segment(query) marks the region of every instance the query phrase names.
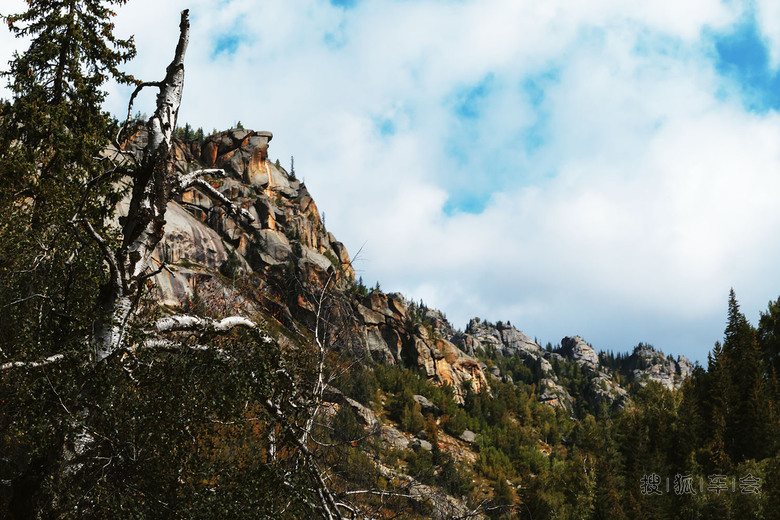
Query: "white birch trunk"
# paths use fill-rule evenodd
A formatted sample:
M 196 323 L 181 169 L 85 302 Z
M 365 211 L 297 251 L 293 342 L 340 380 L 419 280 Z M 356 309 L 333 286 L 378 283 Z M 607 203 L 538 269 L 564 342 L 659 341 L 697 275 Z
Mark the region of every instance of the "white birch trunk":
M 178 179 L 173 167 L 173 159 L 170 154 L 172 137 L 181 100 L 184 82 L 184 59 L 189 37 L 189 14 L 186 10 L 181 13 L 180 35 L 173 60 L 167 68 L 165 79 L 158 84 L 157 108 L 147 124 L 149 138 L 140 163 L 134 173 L 132 197 L 122 230 L 123 240 L 119 251 L 110 254 L 109 264 L 115 264 L 108 288 L 104 288 L 101 305 L 102 314 L 93 335 L 94 360 L 99 363 L 121 348 L 129 319 L 136 306 L 151 256 L 164 234 L 166 208 L 172 192 L 178 185 Z
M 180 35 L 174 57 L 167 68 L 164 81 L 139 84 L 130 100 L 129 106 L 143 87 L 159 87 L 156 110 L 147 123 L 148 143 L 141 159 L 133 174 L 133 189 L 128 212 L 122 223 L 122 244 L 118 251 L 111 251 L 104 241 L 86 221 L 80 222 L 100 246 L 109 265 L 111 279 L 102 292 L 98 319 L 92 341 L 95 362 L 101 362 L 124 347 L 127 327 L 137 306 L 144 283 L 150 276 L 149 263 L 153 253 L 165 233 L 165 215 L 168 203 L 176 193 L 193 186 L 203 191 L 214 200 L 228 206 L 229 212 L 249 220 L 253 219 L 249 212 L 237 206 L 199 177 L 205 174 L 225 174 L 221 169 L 204 170 L 179 176 L 174 167 L 174 159 L 170 151 L 184 84 L 184 60 L 189 38 L 189 16 L 187 10 L 181 12 Z M 215 332 L 225 332 L 237 326 L 255 327 L 254 323 L 244 318 L 232 317 L 219 321 L 181 316 L 162 319 L 156 327 L 158 333 L 180 330 L 199 330 Z

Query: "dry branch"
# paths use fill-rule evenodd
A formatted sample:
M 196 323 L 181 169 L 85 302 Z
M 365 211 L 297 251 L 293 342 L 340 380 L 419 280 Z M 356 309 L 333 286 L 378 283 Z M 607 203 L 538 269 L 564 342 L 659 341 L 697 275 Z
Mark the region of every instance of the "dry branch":
M 38 361 L 24 362 L 18 361 L 10 362 L 0 365 L 0 371 L 7 370 L 13 368 L 35 368 L 48 365 L 54 363 L 64 360 L 65 356 L 62 354 L 57 354 Z
M 179 331 L 223 332 L 231 330 L 236 327 L 245 327 L 253 329 L 258 327 L 255 323 L 248 319 L 236 316 L 228 317 L 221 320 L 185 315 L 179 315 L 162 318 L 156 321 L 153 327 L 154 332 L 161 333 Z

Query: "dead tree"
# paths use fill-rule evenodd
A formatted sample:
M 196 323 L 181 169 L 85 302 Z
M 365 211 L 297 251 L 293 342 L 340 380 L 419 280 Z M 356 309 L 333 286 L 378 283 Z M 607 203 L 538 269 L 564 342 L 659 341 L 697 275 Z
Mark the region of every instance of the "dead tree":
M 230 212 L 247 219 L 253 219 L 247 211 L 238 207 L 200 178 L 204 174 L 225 173 L 221 170 L 202 170 L 184 175 L 177 173 L 171 152 L 173 135 L 184 86 L 184 60 L 189 38 L 189 16 L 187 9 L 181 13 L 180 34 L 174 57 L 167 68 L 165 78 L 158 82 L 140 83 L 131 96 L 128 111 L 129 121 L 134 99 L 143 88 L 154 87 L 159 88 L 156 110 L 146 124 L 148 143 L 132 174 L 132 194 L 127 215 L 120 220 L 122 240 L 119 250 L 112 250 L 86 220 L 78 219 L 78 223 L 100 246 L 109 269 L 110 278 L 100 297 L 98 319 L 92 340 L 94 360 L 100 362 L 124 348 L 130 319 L 138 304 L 145 281 L 160 271 L 150 271 L 150 260 L 155 249 L 165 234 L 165 215 L 168 204 L 175 195 L 191 187 L 197 188 L 226 205 Z M 196 317 L 179 316 L 167 318 L 153 328 L 158 333 L 186 328 L 190 330 L 204 329 L 227 330 L 236 326 L 255 326 L 248 320 L 237 317 L 223 320 L 218 325 Z
M 121 351 L 138 348 L 175 348 L 175 342 L 159 338 L 161 334 L 179 331 L 226 332 L 237 326 L 256 328 L 256 324 L 246 318 L 234 316 L 217 321 L 193 316 L 178 315 L 160 318 L 149 329 L 153 337 L 140 345 L 126 345 L 131 318 L 138 305 L 145 281 L 162 270 L 150 270 L 151 257 L 165 233 L 165 216 L 167 205 L 175 195 L 194 187 L 227 207 L 229 212 L 240 218 L 253 219 L 249 212 L 237 206 L 199 177 L 205 174 L 224 174 L 223 170 L 201 170 L 187 174 L 177 173 L 172 153 L 172 139 L 184 84 L 184 60 L 189 34 L 188 10 L 181 14 L 180 35 L 174 56 L 162 81 L 139 84 L 131 96 L 128 109 L 129 122 L 134 99 L 144 87 L 159 88 L 156 110 L 146 124 L 149 137 L 142 156 L 132 174 L 132 196 L 127 215 L 120 220 L 122 242 L 118 250 L 112 250 L 86 219 L 77 222 L 98 243 L 109 268 L 110 279 L 102 293 L 99 307 L 100 315 L 92 341 L 94 361 L 98 363 Z M 277 403 L 270 399 L 263 403 L 270 419 L 285 433 L 295 452 L 296 466 L 309 477 L 312 495 L 309 506 L 325 519 L 343 519 L 345 511 L 352 516 L 358 511 L 337 497 L 326 481 L 327 472 L 321 468 L 309 446 L 315 419 L 319 412 L 325 386 L 324 375 L 325 348 L 321 328 L 323 320 L 320 315 L 331 280 L 327 280 L 317 300 L 317 324 L 313 332 L 317 358 L 311 402 L 299 403 L 307 410 L 302 421 L 288 415 L 289 403 Z M 197 345 L 188 349 L 205 350 L 209 347 Z

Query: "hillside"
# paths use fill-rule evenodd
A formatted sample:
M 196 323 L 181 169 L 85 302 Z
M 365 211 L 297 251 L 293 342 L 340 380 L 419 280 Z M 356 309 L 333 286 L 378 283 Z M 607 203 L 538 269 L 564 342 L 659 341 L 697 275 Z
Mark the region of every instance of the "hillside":
M 233 128 L 195 141 L 176 141 L 177 168 L 183 173 L 199 168 L 223 168 L 227 176 L 207 179 L 213 187 L 253 215 L 252 222 L 244 221 L 198 191 L 186 190 L 168 207 L 167 234 L 156 251 L 156 261 L 168 267 L 156 275 L 148 305 L 218 316 L 237 311 L 246 316 L 261 316 L 266 330 L 274 331 L 279 346 L 298 342 L 318 326 L 320 308 L 316 296 L 324 289 L 328 294 L 329 348 L 353 364 L 352 373 L 365 374 L 366 368 L 389 379 L 400 377 L 417 390 L 372 377 L 371 392 L 355 386 L 349 377 L 326 392 L 326 410 L 349 406 L 367 433 L 378 436 L 374 449 L 416 453 L 421 449 L 432 452 L 431 438 L 465 470 L 481 460 L 480 446 L 485 447 L 470 428 L 487 433 L 491 426 L 471 419 L 474 394 L 501 401 L 502 387 L 525 394 L 527 413 L 536 418 L 527 426 L 533 453 L 548 457 L 558 448 L 573 442 L 569 435 L 542 433 L 553 416 L 558 416 L 556 430 L 569 430 L 575 421 L 632 407 L 632 394 L 653 382 L 668 391 L 677 391 L 693 371 L 693 365 L 681 355 L 676 361 L 642 343 L 629 354 L 600 354 L 580 336 L 564 337 L 559 345 L 542 347 L 512 324 L 473 318 L 462 332 L 449 323 L 442 312 L 409 300 L 404 295 L 366 288 L 357 280 L 344 245 L 325 228 L 314 200 L 304 184 L 268 157 L 272 133 Z M 407 466 L 394 469 L 383 464 L 381 455 L 374 464 L 384 474 L 425 486 L 438 480 L 411 474 Z M 125 148 L 139 151 L 145 144 L 144 126 L 140 126 Z M 465 501 L 441 496 L 437 508 L 449 500 L 454 510 L 466 511 Z M 492 496 L 491 470 L 485 470 L 481 486 Z M 451 394 L 442 394 L 434 388 L 451 389 Z M 423 429 L 425 415 L 434 421 Z M 523 484 L 518 484 L 516 499 L 520 499 Z M 431 487 L 424 494 L 438 497 Z M 407 403 L 397 404 L 404 394 Z
M 574 406 L 568 391 L 560 386 L 551 362 L 575 362 L 588 377 L 591 405 L 622 406 L 629 393 L 613 377 L 639 382 L 655 381 L 670 389 L 677 389 L 694 368 L 683 356 L 676 362 L 646 346 L 637 349 L 625 363 L 613 370 L 600 366 L 598 353 L 580 336 L 562 338 L 559 348 L 546 350 L 510 324 L 472 319 L 464 331 L 454 329 L 442 312 L 408 300 L 404 295 L 365 288 L 358 283 L 345 246 L 325 228 L 314 200 L 304 184 L 267 158 L 271 133 L 236 128 L 209 136 L 202 142 L 177 142 L 176 157 L 182 173 L 199 168 L 224 168 L 227 176 L 209 180 L 219 191 L 255 216 L 252 222 L 243 222 L 194 188 L 186 191 L 169 208 L 166 237 L 157 250 L 156 261 L 166 261 L 170 268 L 155 276 L 156 298 L 163 306 L 179 307 L 196 297 L 219 295 L 251 313 L 260 311 L 293 330 L 312 326 L 314 310 L 305 293 L 333 278 L 329 290 L 339 295 L 340 311 L 349 321 L 351 354 L 367 361 L 421 369 L 433 383 L 452 386 L 460 401 L 466 381 L 477 392 L 488 389 L 487 375 L 512 381 L 512 373 L 502 374 L 497 361 L 488 365 L 478 359 L 499 354 L 504 358 L 518 357 L 528 369 L 538 368 L 534 377 L 523 379 L 538 386 L 540 401 L 572 411 Z M 250 297 L 239 296 L 232 285 L 236 279 L 248 281 L 254 290 Z M 127 147 L 141 148 L 146 142 L 142 126 Z
M 771 518 L 778 495 L 777 415 L 772 405 L 779 386 L 771 355 L 762 361 L 757 352 L 771 352 L 780 304 L 771 307 L 758 330 L 747 324 L 732 293 L 724 346 L 716 345 L 706 371 L 641 343 L 628 353 L 603 352 L 576 334 L 544 346 L 510 323 L 475 317 L 460 331 L 440 312 L 401 294 L 365 287 L 356 275 L 345 246 L 327 230 L 307 186 L 268 157 L 272 133 L 236 128 L 199 139 L 172 140 L 173 170 L 181 177 L 205 168 L 207 189 L 183 189 L 167 204 L 164 233 L 151 258 L 152 273 L 138 294 L 138 307 L 129 324 L 128 346 L 96 368 L 84 348 L 94 289 L 88 290 L 84 316 L 56 355 L 40 361 L 4 363 L 0 379 L 8 413 L 2 417 L 4 461 L 1 501 L 13 518 L 27 518 L 39 511 L 101 519 L 104 510 L 130 510 L 146 517 L 232 515 L 238 517 L 298 518 L 304 513 L 327 519 L 330 506 L 373 518 L 676 518 L 679 510 L 693 518 L 710 510 L 734 518 Z M 0 316 L 7 330 L 36 334 L 30 311 L 12 291 L 3 296 L 15 312 Z M 148 126 L 138 121 L 123 144 L 124 161 L 140 160 L 148 147 Z M 115 183 L 121 193 L 112 225 L 117 230 L 127 222 L 133 178 L 126 175 Z M 248 332 L 220 331 L 223 323 L 250 323 Z M 0 235 L 7 249 L 15 241 L 12 220 Z M 721 475 L 732 483 L 732 493 L 715 492 Z M 53 335 L 39 352 L 47 353 L 62 340 Z M 104 157 L 117 157 L 117 149 L 107 148 Z M 18 347 L 6 340 L 2 352 Z

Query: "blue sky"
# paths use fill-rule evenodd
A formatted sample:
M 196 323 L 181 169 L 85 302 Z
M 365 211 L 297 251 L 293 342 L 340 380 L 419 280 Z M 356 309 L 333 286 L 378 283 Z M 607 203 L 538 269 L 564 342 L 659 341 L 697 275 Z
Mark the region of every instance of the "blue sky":
M 137 77 L 152 81 L 161 75 L 175 43 L 179 9 L 190 7 L 193 21 L 181 120 L 208 131 L 235 125 L 275 132 L 269 153 L 286 165 L 292 156 L 333 233 L 353 252 L 366 244 L 355 265 L 363 279 L 441 309 L 461 329 L 472 316 L 509 321 L 533 337 L 556 344 L 566 335 L 580 334 L 597 348 L 626 352 L 640 342 L 705 362 L 707 353 L 723 333 L 729 288 L 734 287 L 743 309 L 754 324 L 769 300 L 780 296 L 779 256 L 780 196 L 780 1 L 658 0 L 654 2 L 531 0 L 395 0 L 183 1 L 133 0 L 119 10 L 117 33 L 137 35 L 138 56 L 127 68 Z M 130 92 L 112 85 L 108 109 L 121 114 Z M 0 32 L 0 58 L 6 58 L 13 44 Z M 136 103 L 140 110 L 153 105 L 151 96 Z
M 732 81 L 739 94 L 746 109 L 762 113 L 780 109 L 780 71 L 770 63 L 770 51 L 755 18 L 756 13 L 752 10 L 743 20 L 714 37 L 715 47 L 717 53 L 716 66 L 719 74 Z

